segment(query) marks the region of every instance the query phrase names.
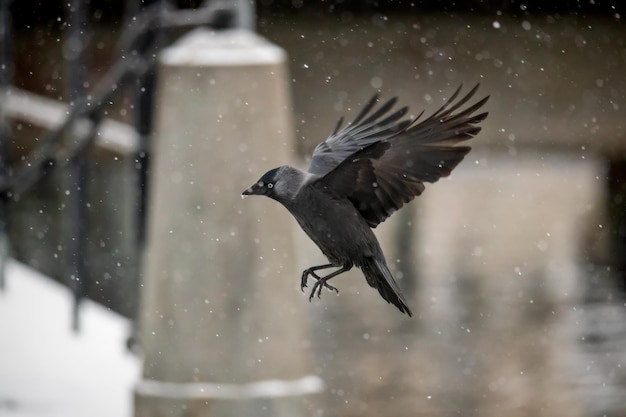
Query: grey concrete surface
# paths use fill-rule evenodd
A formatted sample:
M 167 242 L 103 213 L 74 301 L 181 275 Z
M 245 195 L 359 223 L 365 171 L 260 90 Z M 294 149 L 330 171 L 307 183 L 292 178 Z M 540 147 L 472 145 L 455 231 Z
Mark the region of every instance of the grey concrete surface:
M 143 375 L 136 392 L 136 416 L 286 416 L 311 414 L 314 400 L 311 396 L 319 389 L 319 383 L 308 387 L 308 393 L 290 393 L 288 384 L 283 385 L 286 390 L 236 399 L 221 395 L 220 385 L 257 383 L 269 380 L 293 381 L 307 376 L 313 371 L 307 335 L 309 326 L 302 301 L 292 296 L 297 284 L 292 242 L 293 223 L 275 220 L 277 208 L 267 199 L 241 199 L 241 192 L 269 168 L 290 161 L 292 153 L 292 126 L 289 112 L 290 101 L 284 51 L 252 33 L 241 31 L 228 31 L 217 34 L 197 29 L 163 52 L 159 82 L 153 186 L 140 318 L 140 343 L 145 356 Z M 196 383 L 207 383 L 192 395 Z

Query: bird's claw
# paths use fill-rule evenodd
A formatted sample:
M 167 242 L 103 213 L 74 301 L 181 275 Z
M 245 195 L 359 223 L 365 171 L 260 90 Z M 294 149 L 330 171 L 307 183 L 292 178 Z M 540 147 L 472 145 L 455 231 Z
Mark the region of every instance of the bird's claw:
M 317 294 L 317 298 L 321 298 L 321 292 L 323 287 L 325 287 L 331 291 L 335 291 L 338 295 L 339 293 L 337 288 L 327 283 L 329 277 L 320 277 L 315 271 L 316 268 L 309 268 L 311 269 L 304 270 L 301 277 L 301 289 L 304 293 L 304 288 L 307 287 L 309 275 L 316 280 L 315 284 L 314 284 L 309 296 L 309 301 L 312 301 L 313 297 Z M 317 269 L 321 269 L 318 266 Z
M 319 277 L 312 271 L 307 269 L 303 271 L 301 279 L 301 291 L 304 292 L 304 288 L 307 287 L 308 280 L 308 276 L 311 275 L 316 279 L 319 280 Z
M 339 292 L 337 288 L 327 283 L 326 279 L 317 277 L 315 274 L 312 274 L 317 280 L 314 285 L 309 296 L 309 301 L 311 302 L 317 291 L 317 296 L 319 300 L 321 297 L 321 292 L 323 287 L 326 287 L 330 291 L 334 291 L 338 294 L 340 293 Z
M 302 274 L 301 281 L 301 291 L 304 292 L 304 288 L 308 287 L 307 286 L 308 280 L 308 276 L 310 275 L 315 279 L 319 281 L 321 278 L 313 271 L 309 270 L 305 270 Z
M 301 291 L 304 292 L 304 288 L 307 287 L 307 284 L 309 272 L 310 271 L 306 270 L 302 273 L 301 282 Z

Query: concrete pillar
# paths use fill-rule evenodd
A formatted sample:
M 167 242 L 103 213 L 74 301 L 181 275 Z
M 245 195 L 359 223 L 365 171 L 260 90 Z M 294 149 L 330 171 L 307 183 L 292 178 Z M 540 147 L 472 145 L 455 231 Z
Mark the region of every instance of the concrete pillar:
M 157 96 L 156 139 L 145 268 L 140 321 L 140 341 L 145 357 L 143 380 L 136 386 L 136 417 L 181 416 L 293 416 L 314 414 L 313 394 L 321 390 L 321 380 L 311 374 L 309 328 L 305 315 L 306 301 L 299 293 L 299 271 L 295 268 L 292 232 L 295 224 L 281 207 L 267 199 L 241 199 L 240 192 L 268 169 L 290 162 L 293 142 L 285 51 L 248 31 L 212 32 L 199 28 L 162 53 Z

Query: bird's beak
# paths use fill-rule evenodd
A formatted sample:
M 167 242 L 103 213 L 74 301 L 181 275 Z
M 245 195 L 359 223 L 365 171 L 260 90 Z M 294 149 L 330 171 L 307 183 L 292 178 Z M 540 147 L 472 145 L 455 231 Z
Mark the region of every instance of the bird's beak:
M 257 184 L 254 184 L 242 192 L 242 196 L 255 195 L 261 194 L 261 192 L 260 192 L 262 188 Z

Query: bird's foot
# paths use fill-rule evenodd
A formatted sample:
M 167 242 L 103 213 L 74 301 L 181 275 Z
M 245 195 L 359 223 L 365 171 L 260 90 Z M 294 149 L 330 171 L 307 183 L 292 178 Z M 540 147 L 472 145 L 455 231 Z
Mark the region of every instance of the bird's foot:
M 335 291 L 338 295 L 339 293 L 337 288 L 327 283 L 327 279 L 318 277 L 315 273 L 311 273 L 317 280 L 314 285 L 312 289 L 309 298 L 310 303 L 317 291 L 317 299 L 321 298 L 321 292 L 323 287 L 325 287 L 331 291 Z
M 307 287 L 308 280 L 308 276 L 310 275 L 315 279 L 319 281 L 321 278 L 311 269 L 307 269 L 303 271 L 301 278 L 301 291 L 304 292 L 304 288 Z
M 311 272 L 307 269 L 305 269 L 302 273 L 302 278 L 300 278 L 300 291 L 301 289 L 303 293 L 305 288 L 309 277 L 309 272 Z
M 313 274 L 312 273 L 311 271 L 307 269 L 308 270 L 304 270 L 301 277 L 301 291 L 304 292 L 304 288 L 307 287 L 308 277 L 309 274 Z

